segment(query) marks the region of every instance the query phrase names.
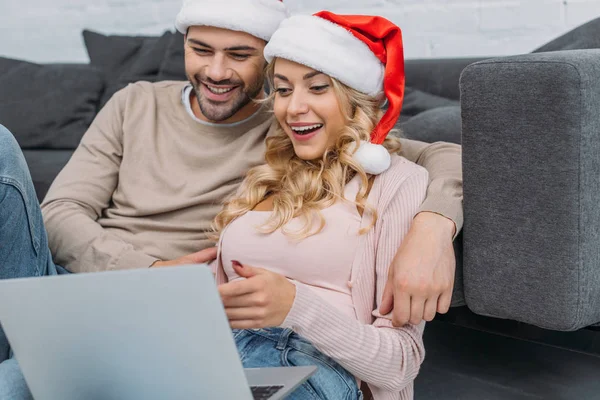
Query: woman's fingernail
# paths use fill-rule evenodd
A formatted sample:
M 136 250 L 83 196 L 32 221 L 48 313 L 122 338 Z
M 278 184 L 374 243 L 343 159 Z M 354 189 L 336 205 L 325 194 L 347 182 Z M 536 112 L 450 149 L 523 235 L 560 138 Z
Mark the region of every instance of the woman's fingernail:
M 243 266 L 240 262 L 236 260 L 232 260 L 232 264 L 235 266 L 242 268 L 243 268 Z

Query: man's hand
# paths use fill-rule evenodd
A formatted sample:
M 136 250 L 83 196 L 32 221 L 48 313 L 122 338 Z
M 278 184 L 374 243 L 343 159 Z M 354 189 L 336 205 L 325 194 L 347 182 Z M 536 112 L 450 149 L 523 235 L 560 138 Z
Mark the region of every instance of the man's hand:
M 383 299 L 379 310 L 381 314 L 386 314 L 393 310 L 392 321 L 393 325 L 399 327 L 407 323 L 418 324 L 423 320 L 432 321 L 437 312 L 446 314 L 450 305 L 454 283 L 456 263 L 452 240 L 455 230 L 455 224 L 450 220 L 437 214 L 423 211 L 416 216 L 410 229 L 394 258 L 389 270 L 388 280 L 384 290 Z
M 234 261 L 233 268 L 238 275 L 246 279 L 233 281 L 219 286 L 219 290 L 231 328 L 238 329 L 246 329 L 272 327 L 281 325 L 287 316 L 294 302 L 296 291 L 295 285 L 287 280 L 284 276 L 264 269 L 244 265 Z
M 216 258 L 217 254 L 217 247 L 211 247 L 189 255 L 183 256 L 179 258 L 173 260 L 165 261 L 158 261 L 154 262 L 151 266 L 152 268 L 159 267 L 165 267 L 182 265 L 191 264 L 198 264 L 207 263 L 211 261 Z

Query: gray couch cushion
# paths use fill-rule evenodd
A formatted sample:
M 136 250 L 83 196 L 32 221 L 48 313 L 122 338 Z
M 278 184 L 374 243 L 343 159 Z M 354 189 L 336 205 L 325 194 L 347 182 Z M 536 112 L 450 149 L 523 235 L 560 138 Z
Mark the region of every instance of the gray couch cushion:
M 92 66 L 80 64 L 42 65 L 21 61 L 0 58 L 0 118 L 0 122 L 14 134 L 21 147 L 29 149 L 36 148 L 74 149 L 93 120 L 104 86 L 101 72 Z
M 461 144 L 461 113 L 460 108 L 457 104 L 456 106 L 437 107 L 423 112 L 399 124 L 401 130 L 404 137 L 429 143 L 437 141 L 443 141 Z
M 164 59 L 160 67 L 158 79 L 161 80 L 187 80 L 185 71 L 184 50 L 184 35 L 178 32 L 175 32 L 170 39 L 168 47 L 166 51 Z
M 481 61 L 483 58 L 457 58 L 453 59 L 421 59 L 405 60 L 406 86 L 443 98 L 454 100 L 459 100 L 459 78 L 462 71 L 466 66 L 477 61 Z
M 466 68 L 461 78 L 464 184 L 464 276 L 466 303 L 473 311 L 483 315 L 512 319 L 556 330 L 573 330 L 600 322 L 600 156 L 600 50 L 584 50 L 533 54 L 480 62 Z
M 544 52 L 565 50 L 586 49 L 600 49 L 600 17 L 593 20 L 570 31 L 533 51 L 536 52 Z
M 414 116 L 420 114 L 421 112 L 440 107 L 453 106 L 459 106 L 459 101 L 438 96 L 410 87 L 406 87 L 405 93 L 402 106 L 402 114 L 406 116 Z
M 46 194 L 52 182 L 69 160 L 73 153 L 73 150 L 22 150 L 27 162 L 38 199 L 41 202 Z
M 106 82 L 106 89 L 101 99 L 100 106 L 104 105 L 117 91 L 125 87 L 129 83 L 143 80 L 153 82 L 158 80 L 158 74 L 173 33 L 168 31 L 159 37 L 147 36 L 130 36 L 106 35 L 85 29 L 82 33 L 91 65 L 96 67 L 103 71 Z

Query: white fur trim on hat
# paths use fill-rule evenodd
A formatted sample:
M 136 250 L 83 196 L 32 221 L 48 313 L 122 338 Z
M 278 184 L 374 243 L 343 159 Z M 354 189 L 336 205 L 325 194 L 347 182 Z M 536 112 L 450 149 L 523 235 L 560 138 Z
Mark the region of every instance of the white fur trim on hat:
M 353 155 L 353 159 L 357 162 L 361 164 L 366 173 L 370 174 L 377 175 L 387 170 L 391 164 L 391 157 L 388 151 L 384 146 L 364 141 L 361 141 L 359 148 L 357 150 Z
M 345 28 L 317 16 L 297 15 L 284 20 L 271 38 L 264 51 L 266 60 L 270 62 L 275 58 L 283 58 L 309 67 L 324 73 L 361 92 L 376 97 L 383 91 L 383 83 L 385 67 L 367 45 Z
M 189 26 L 211 26 L 226 29 L 245 32 L 262 39 L 268 42 L 280 23 L 289 15 L 286 6 L 280 0 L 184 0 L 184 4 L 176 18 L 176 29 L 185 35 Z

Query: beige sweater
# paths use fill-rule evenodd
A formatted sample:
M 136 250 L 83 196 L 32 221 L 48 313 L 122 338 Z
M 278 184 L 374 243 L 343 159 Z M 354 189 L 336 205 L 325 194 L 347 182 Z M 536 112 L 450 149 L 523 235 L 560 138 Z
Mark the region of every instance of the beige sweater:
M 271 113 L 264 109 L 238 124 L 224 125 L 201 123 L 191 118 L 182 101 L 182 91 L 187 82 L 170 82 L 152 83 L 140 82 L 129 86 L 116 94 L 99 113 L 69 162 L 55 180 L 42 204 L 42 210 L 54 261 L 73 272 L 87 272 L 105 270 L 149 267 L 156 259 L 169 260 L 198 251 L 215 244 L 205 237 L 213 218 L 220 209 L 223 200 L 235 191 L 248 169 L 263 162 L 264 140 L 272 121 Z M 444 143 L 428 144 L 403 139 L 403 156 L 428 169 L 430 181 L 427 197 L 419 210 L 436 212 L 453 220 L 459 231 L 462 226 L 461 146 Z

